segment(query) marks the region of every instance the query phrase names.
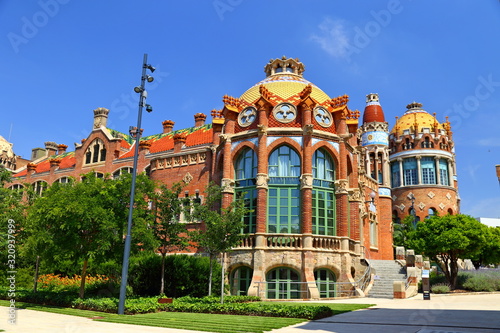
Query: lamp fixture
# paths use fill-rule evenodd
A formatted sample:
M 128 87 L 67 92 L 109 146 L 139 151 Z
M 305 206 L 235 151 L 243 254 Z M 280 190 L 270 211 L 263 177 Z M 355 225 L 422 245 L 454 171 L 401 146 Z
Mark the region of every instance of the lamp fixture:
M 147 104 L 144 106 L 146 107 L 146 111 L 149 113 L 151 113 L 153 111 L 153 107 L 151 105 Z
M 146 80 L 150 83 L 154 81 L 154 77 L 147 75 L 146 78 Z
M 151 66 L 153 65 L 148 64 L 144 66 L 146 67 L 145 68 L 149 69 L 151 72 L 152 74 L 155 70 L 155 67 Z
M 135 88 L 134 86 L 134 91 L 137 93 L 141 93 L 144 89 L 142 87 L 138 86 L 136 86 Z
M 371 199 L 372 200 L 365 201 L 365 203 L 370 203 L 374 204 L 374 200 L 376 196 L 376 194 L 373 190 L 369 195 Z

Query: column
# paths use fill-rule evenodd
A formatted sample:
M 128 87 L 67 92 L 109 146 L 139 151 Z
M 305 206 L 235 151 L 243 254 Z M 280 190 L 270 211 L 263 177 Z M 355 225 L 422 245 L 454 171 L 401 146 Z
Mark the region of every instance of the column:
M 422 184 L 422 178 L 421 161 L 421 156 L 416 156 L 417 164 L 417 173 L 418 183 L 416 184 Z
M 401 158 L 399 158 L 395 161 L 397 161 L 399 165 L 400 175 L 400 186 L 404 186 L 405 184 L 404 185 L 403 168 L 403 159 Z
M 435 161 L 436 175 L 436 184 L 441 185 L 442 183 L 441 179 L 440 170 L 439 162 L 440 158 L 439 157 L 435 157 Z

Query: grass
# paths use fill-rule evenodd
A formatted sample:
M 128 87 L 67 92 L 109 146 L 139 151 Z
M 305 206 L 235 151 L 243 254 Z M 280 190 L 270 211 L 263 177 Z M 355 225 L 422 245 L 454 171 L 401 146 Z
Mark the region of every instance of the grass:
M 121 315 L 92 311 L 34 304 L 22 302 L 16 302 L 16 307 L 18 308 L 91 318 L 98 321 L 169 328 L 203 331 L 224 333 L 241 332 L 253 332 L 258 333 L 292 325 L 306 321 L 305 319 L 249 316 L 194 313 L 168 312 L 163 312 L 132 315 Z M 365 308 L 372 306 L 368 304 L 341 304 L 313 303 L 316 305 L 327 305 L 337 314 Z M 9 306 L 9 301 L 0 300 L 0 306 Z M 286 303 L 292 306 L 305 303 Z

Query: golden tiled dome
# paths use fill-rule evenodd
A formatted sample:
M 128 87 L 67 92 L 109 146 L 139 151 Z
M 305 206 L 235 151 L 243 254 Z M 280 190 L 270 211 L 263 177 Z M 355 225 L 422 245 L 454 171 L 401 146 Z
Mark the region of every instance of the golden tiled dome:
M 294 103 L 296 100 L 288 100 L 295 96 L 298 98 L 297 94 L 301 92 L 310 84 L 312 88 L 311 97 L 320 103 L 330 100 L 329 96 L 316 86 L 302 77 L 302 74 L 305 69 L 304 65 L 297 59 L 287 58 L 283 56 L 281 59 L 271 59 L 264 69 L 267 75 L 266 79 L 259 82 L 242 94 L 240 98 L 248 104 L 252 104 L 260 97 L 259 86 L 264 85 L 267 91 L 281 99 Z
M 435 125 L 440 129 L 444 129 L 443 125 L 438 122 L 434 116 L 422 109 L 422 104 L 418 103 L 412 103 L 407 106 L 407 110 L 402 117 L 398 119 L 394 127 L 392 128 L 391 133 L 395 133 L 396 129 L 401 136 L 404 130 L 409 130 L 414 134 L 414 128 L 416 123 L 418 128 L 417 131 L 419 133 L 423 132 L 422 128 L 429 128 L 432 132 Z
M 285 100 L 301 92 L 309 83 L 312 87 L 311 97 L 319 103 L 322 103 L 331 98 L 319 88 L 310 82 L 300 76 L 289 73 L 283 74 L 274 74 L 261 81 L 242 94 L 240 98 L 249 104 L 252 104 L 260 97 L 259 86 L 264 85 L 269 92 L 276 95 Z

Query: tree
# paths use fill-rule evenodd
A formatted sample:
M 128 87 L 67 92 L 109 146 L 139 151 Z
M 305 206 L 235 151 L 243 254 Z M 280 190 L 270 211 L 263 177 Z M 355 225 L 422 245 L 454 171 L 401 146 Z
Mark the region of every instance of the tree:
M 473 264 L 476 269 L 478 269 L 482 266 L 493 265 L 498 265 L 500 262 L 500 227 L 493 227 L 483 226 L 484 229 L 485 243 L 480 252 L 475 256 L 471 258 Z
M 458 215 L 434 216 L 422 222 L 418 223 L 415 231 L 411 232 L 409 236 L 409 246 L 418 252 L 428 256 L 435 262 L 440 263 L 448 282 L 452 288 L 456 288 L 456 283 L 458 271 L 458 259 L 466 259 L 475 257 L 481 252 L 486 243 L 485 230 L 484 225 L 472 217 L 467 215 L 460 214 Z
M 180 223 L 180 217 L 189 213 L 185 210 L 191 205 L 186 205 L 183 198 L 180 197 L 182 190 L 184 187 L 183 183 L 174 183 L 170 189 L 165 185 L 161 185 L 158 192 L 154 196 L 154 210 L 156 221 L 153 225 L 155 236 L 159 244 L 159 249 L 161 256 L 161 273 L 160 294 L 164 294 L 165 276 L 165 258 L 168 253 L 174 250 L 184 250 L 189 244 L 186 234 L 186 229 L 184 225 Z
M 244 226 L 243 217 L 251 211 L 246 208 L 243 198 L 237 198 L 226 208 L 219 208 L 222 203 L 222 191 L 221 187 L 211 183 L 206 189 L 206 199 L 204 203 L 195 205 L 194 216 L 198 219 L 203 221 L 205 225 L 205 230 L 198 233 L 196 238 L 200 246 L 208 253 L 210 258 L 209 295 L 211 295 L 211 291 L 213 260 L 216 255 L 222 254 L 222 272 L 221 303 L 223 303 L 224 289 L 224 255 L 232 248 L 238 245 L 245 236 L 241 231 Z
M 415 217 L 411 215 L 407 215 L 400 223 L 394 223 L 393 226 L 394 231 L 393 232 L 393 244 L 396 246 L 400 246 L 408 248 L 409 235 L 416 229 Z
M 83 176 L 81 182 L 72 181 L 65 184 L 55 183 L 45 191 L 43 196 L 36 200 L 29 210 L 26 232 L 30 235 L 26 243 L 28 253 L 40 255 L 43 260 L 54 265 L 68 260 L 76 264 L 82 262 L 80 291 L 79 296 L 83 299 L 88 264 L 90 260 L 101 262 L 122 254 L 128 211 L 128 195 L 130 191 L 130 177 L 120 177 L 117 181 L 107 177 L 98 179 L 94 173 L 90 173 Z M 152 243 L 152 233 L 147 224 L 152 222 L 152 217 L 147 208 L 148 204 L 145 198 L 145 194 L 153 191 L 153 182 L 143 174 L 137 177 L 137 191 L 134 214 L 134 232 L 136 241 L 132 250 L 136 251 L 142 248 L 148 248 Z

